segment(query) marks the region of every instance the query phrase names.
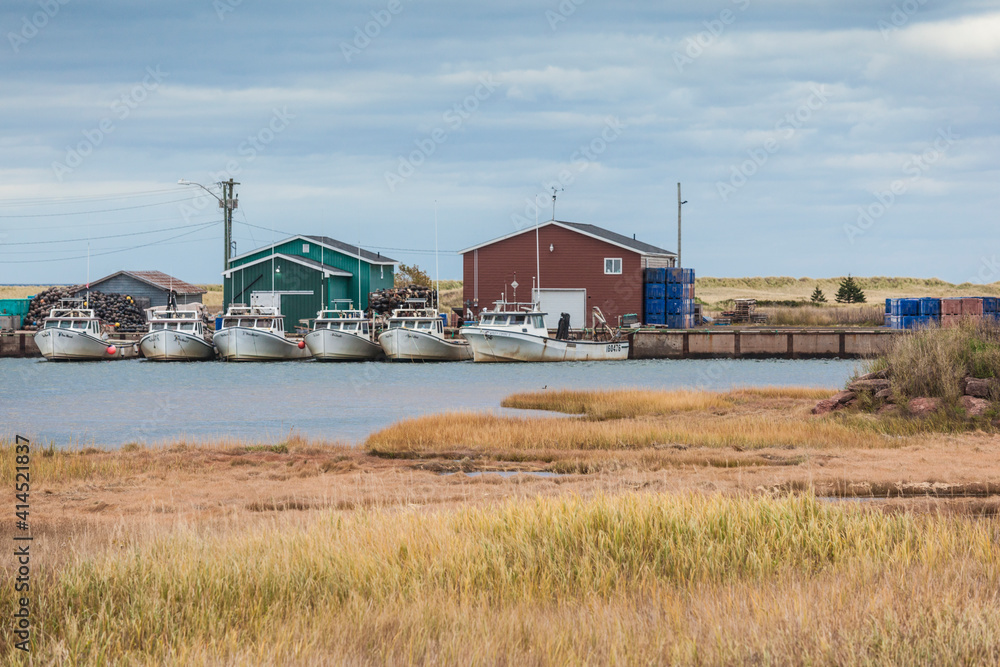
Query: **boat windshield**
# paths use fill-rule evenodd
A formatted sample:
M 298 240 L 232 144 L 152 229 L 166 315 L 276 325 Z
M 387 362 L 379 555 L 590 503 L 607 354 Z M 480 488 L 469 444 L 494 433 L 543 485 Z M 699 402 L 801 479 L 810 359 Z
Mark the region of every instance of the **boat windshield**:
M 539 314 L 534 314 L 530 316 L 533 326 L 540 329 L 545 329 L 544 319 L 543 315 Z

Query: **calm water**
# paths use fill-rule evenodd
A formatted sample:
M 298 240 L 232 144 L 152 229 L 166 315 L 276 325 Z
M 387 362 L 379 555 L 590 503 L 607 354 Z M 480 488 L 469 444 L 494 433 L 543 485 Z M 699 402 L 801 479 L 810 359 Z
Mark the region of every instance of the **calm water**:
M 269 442 L 283 437 L 293 430 L 306 436 L 361 441 L 372 432 L 404 417 L 449 410 L 501 410 L 500 400 L 511 392 L 549 388 L 592 389 L 626 387 L 726 389 L 746 385 L 798 385 L 840 387 L 856 366 L 857 361 L 828 360 L 658 360 L 548 364 L 405 364 L 371 363 L 352 364 L 292 363 L 156 363 L 143 360 L 83 363 L 54 363 L 36 359 L 0 359 L 0 436 L 24 435 L 38 441 L 71 444 L 120 445 L 129 442 L 156 442 L 186 436 L 199 440 L 225 436 Z

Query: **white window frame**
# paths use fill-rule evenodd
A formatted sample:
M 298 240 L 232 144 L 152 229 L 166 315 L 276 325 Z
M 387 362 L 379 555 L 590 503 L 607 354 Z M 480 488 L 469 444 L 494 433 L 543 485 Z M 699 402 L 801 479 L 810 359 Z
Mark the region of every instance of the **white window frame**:
M 302 252 L 307 255 L 310 251 L 310 244 L 308 243 L 303 243 L 302 248 Z
M 607 275 L 618 275 L 622 274 L 622 258 L 604 258 L 604 273 Z M 611 262 L 611 269 L 609 272 L 609 262 Z M 617 270 L 614 270 L 616 266 L 617 262 Z

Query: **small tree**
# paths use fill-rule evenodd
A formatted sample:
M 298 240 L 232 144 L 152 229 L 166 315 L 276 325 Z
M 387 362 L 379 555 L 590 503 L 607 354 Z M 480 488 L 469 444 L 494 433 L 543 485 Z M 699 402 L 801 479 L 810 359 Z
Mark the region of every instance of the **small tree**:
M 394 285 L 397 287 L 404 287 L 412 284 L 429 287 L 433 284 L 428 274 L 416 265 L 399 264 L 399 268 L 394 277 Z
M 817 284 L 815 289 L 810 298 L 811 302 L 816 303 L 826 303 L 827 300 L 824 294 L 820 288 L 818 284 Z
M 866 298 L 864 293 L 854 279 L 849 274 L 841 283 L 835 298 L 838 303 L 866 303 Z

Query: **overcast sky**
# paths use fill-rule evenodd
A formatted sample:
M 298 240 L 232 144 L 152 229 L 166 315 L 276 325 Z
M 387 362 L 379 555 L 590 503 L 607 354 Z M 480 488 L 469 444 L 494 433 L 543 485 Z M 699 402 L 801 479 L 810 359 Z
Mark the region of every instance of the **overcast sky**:
M 292 233 L 325 234 L 433 270 L 435 200 L 438 212 L 441 277 L 462 278 L 456 251 L 534 223 L 537 197 L 542 221 L 552 216 L 548 187 L 559 186 L 556 218 L 596 224 L 672 250 L 676 248 L 676 183 L 684 184 L 683 263 L 704 276 L 901 275 L 978 282 L 1000 280 L 1000 168 L 1000 2 L 921 0 L 727 0 L 694 2 L 564 1 L 476 3 L 441 0 L 380 0 L 347 4 L 315 1 L 178 0 L 144 3 L 121 0 L 4 0 L 0 9 L 0 283 L 68 283 L 86 279 L 88 237 L 93 279 L 121 269 L 159 269 L 193 282 L 221 282 L 222 233 L 217 203 L 176 182 L 182 178 L 208 185 L 231 176 L 241 183 L 234 235 L 239 254 Z

